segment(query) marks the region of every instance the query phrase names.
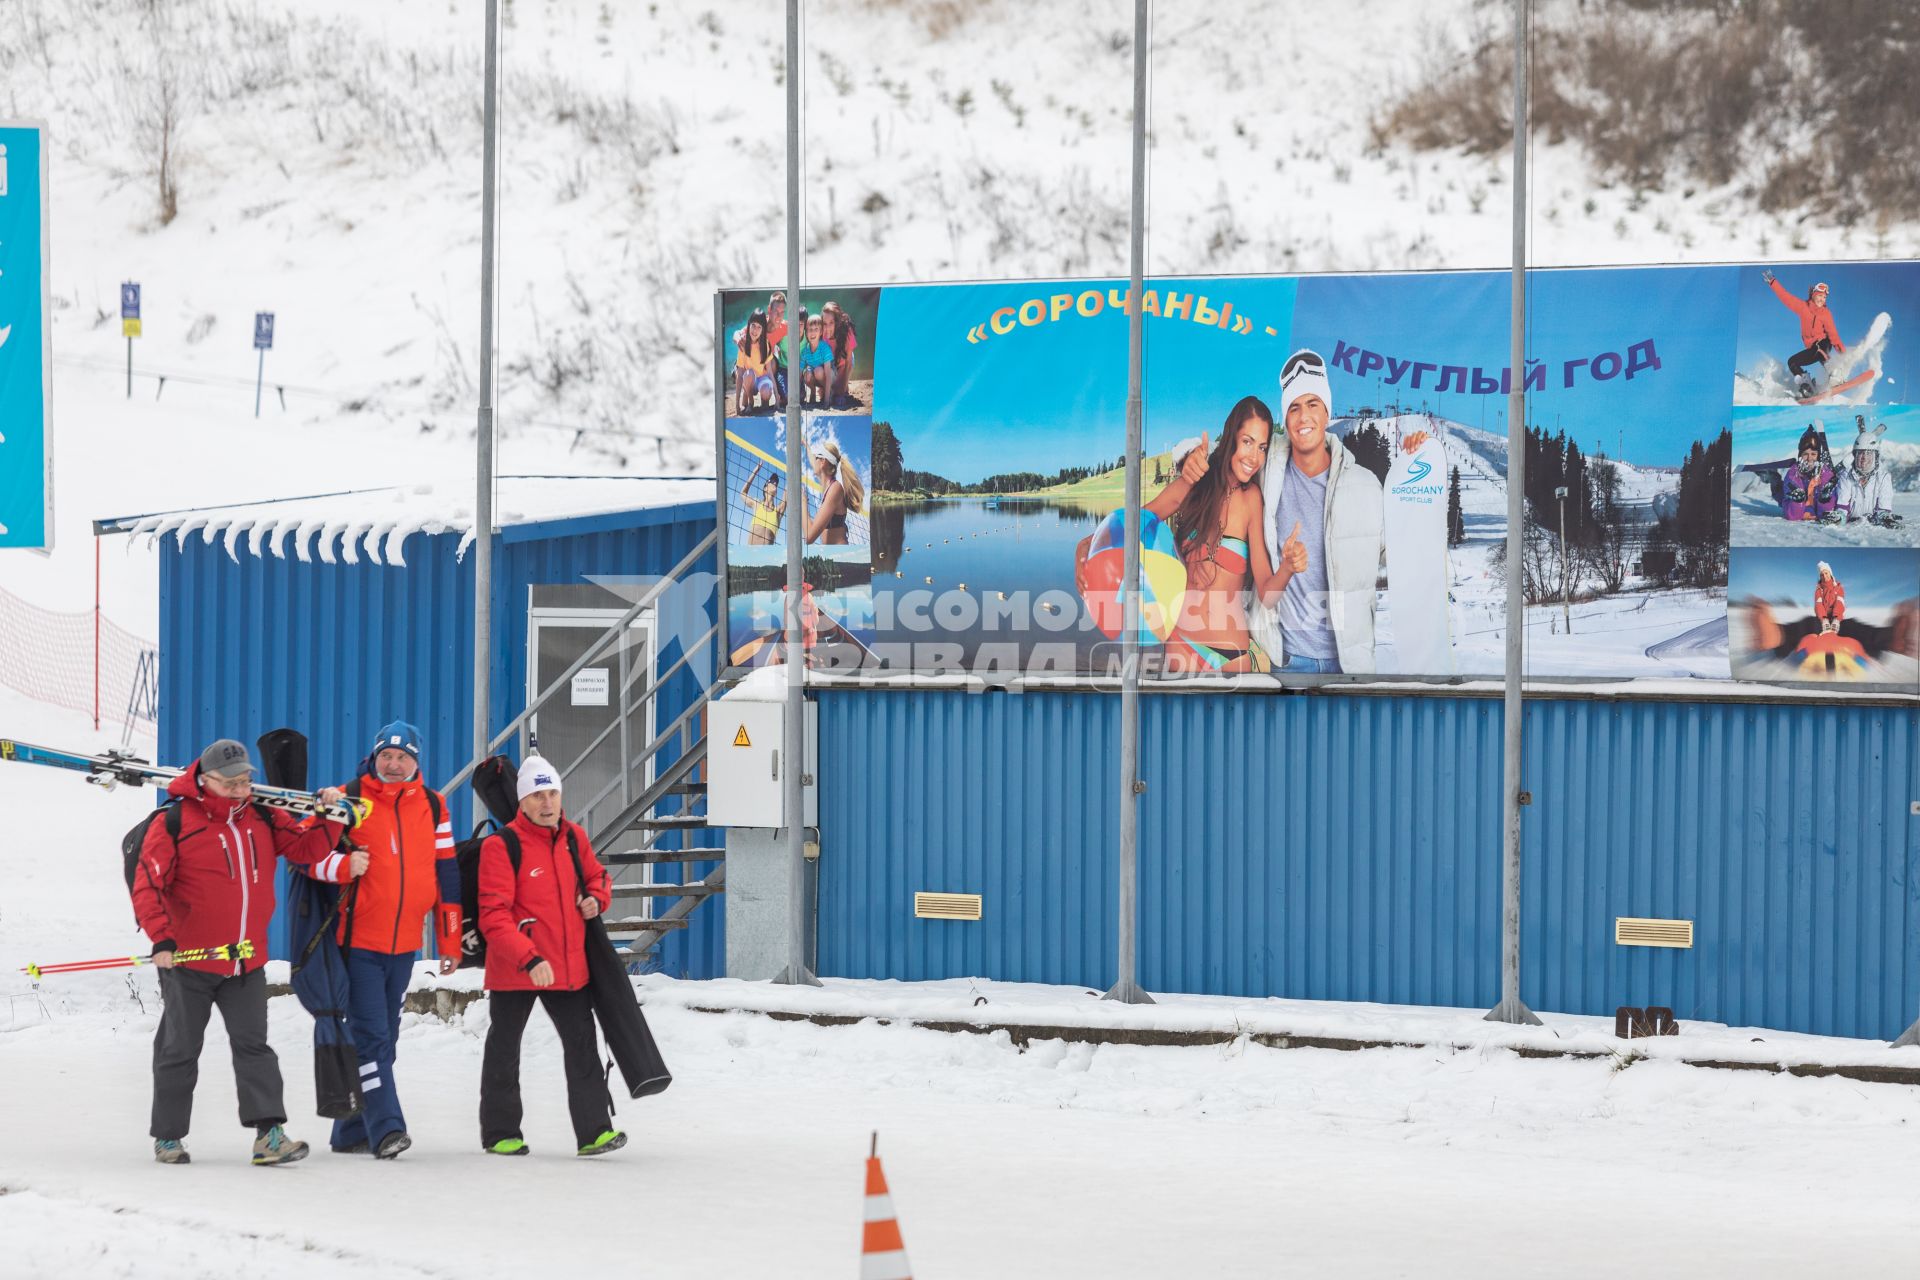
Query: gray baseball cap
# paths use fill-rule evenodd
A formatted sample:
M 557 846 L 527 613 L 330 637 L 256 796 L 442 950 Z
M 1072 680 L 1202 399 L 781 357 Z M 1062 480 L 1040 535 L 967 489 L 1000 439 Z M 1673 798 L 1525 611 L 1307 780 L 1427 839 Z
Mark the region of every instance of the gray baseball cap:
M 201 772 L 230 780 L 252 775 L 253 767 L 249 753 L 245 745 L 235 740 L 221 739 L 210 744 L 203 752 L 200 758 Z

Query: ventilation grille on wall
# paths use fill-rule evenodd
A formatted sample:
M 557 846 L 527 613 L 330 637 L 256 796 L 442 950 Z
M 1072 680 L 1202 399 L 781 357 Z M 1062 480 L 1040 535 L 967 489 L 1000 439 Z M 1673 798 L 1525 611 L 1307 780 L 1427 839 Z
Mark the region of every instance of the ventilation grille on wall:
M 1680 919 L 1630 918 L 1616 918 L 1615 940 L 1618 945 L 1690 949 L 1693 945 L 1693 921 Z
M 914 913 L 916 917 L 938 919 L 979 921 L 982 917 L 982 896 L 977 894 L 926 892 L 915 892 L 914 897 Z

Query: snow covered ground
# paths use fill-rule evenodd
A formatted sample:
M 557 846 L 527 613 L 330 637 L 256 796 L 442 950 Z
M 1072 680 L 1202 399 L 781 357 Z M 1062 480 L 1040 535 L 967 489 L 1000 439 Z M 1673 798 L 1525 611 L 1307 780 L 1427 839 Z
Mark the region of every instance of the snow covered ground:
M 668 1093 L 620 1109 L 635 1145 L 597 1163 L 570 1157 L 557 1040 L 538 1017 L 529 1030 L 524 1068 L 532 1158 L 509 1163 L 478 1151 L 475 1113 L 485 1002 L 453 1021 L 407 1015 L 397 1073 L 416 1146 L 392 1165 L 322 1151 L 289 1170 L 251 1169 L 217 1018 L 209 1032 L 187 1168 L 156 1167 L 145 1133 L 156 994 L 151 971 L 50 977 L 34 992 L 18 965 L 136 948 L 113 842 L 148 801 L 33 766 L 0 765 L 0 795 L 13 831 L 0 879 L 0 1232 L 8 1277 L 131 1276 L 200 1280 L 212 1270 L 295 1276 L 448 1277 L 581 1266 L 708 1278 L 854 1274 L 862 1216 L 861 1158 L 875 1129 L 916 1274 L 956 1276 L 1458 1276 L 1780 1274 L 1889 1275 L 1908 1258 L 1913 1221 L 1908 1172 L 1920 1155 L 1920 1089 L 1694 1068 L 1670 1059 L 1685 1049 L 1756 1059 L 1920 1064 L 1920 1051 L 1699 1026 L 1635 1059 L 1524 1060 L 1510 1047 L 1531 1037 L 1582 1049 L 1611 1043 L 1592 1019 L 1552 1019 L 1549 1032 L 1489 1028 L 1468 1011 L 1191 999 L 1121 1011 L 1071 991 L 985 984 L 838 984 L 821 993 L 646 979 L 650 1019 L 677 1078 Z M 1202 1048 L 1095 1046 L 879 1025 L 832 1027 L 689 1010 L 696 1006 L 809 1007 L 893 1016 L 974 1014 L 1049 1022 L 1134 1020 L 1154 1026 L 1290 1025 L 1298 1032 L 1437 1041 L 1436 1047 L 1349 1052 L 1269 1049 L 1243 1039 Z M 296 1135 L 321 1143 L 325 1127 L 311 1116 L 310 1021 L 291 998 L 271 1011 Z M 89 743 L 79 718 L 0 695 L 6 722 L 57 742 Z

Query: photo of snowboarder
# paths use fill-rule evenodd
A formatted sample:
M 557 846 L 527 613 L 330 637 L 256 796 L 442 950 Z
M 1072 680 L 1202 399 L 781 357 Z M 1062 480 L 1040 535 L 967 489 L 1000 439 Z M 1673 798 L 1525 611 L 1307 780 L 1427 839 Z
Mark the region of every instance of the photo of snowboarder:
M 1866 412 L 1823 406 L 1781 408 L 1737 408 L 1733 414 L 1734 462 L 1730 501 L 1731 540 L 1735 546 L 1920 546 L 1920 407 L 1897 407 Z
M 1904 263 L 1817 263 L 1741 270 L 1739 285 L 1739 334 L 1733 403 L 1737 405 L 1868 405 L 1900 402 L 1906 371 L 1904 358 L 1894 356 L 1893 335 L 1913 332 L 1920 319 L 1920 265 Z
M 1730 657 L 1735 678 L 1775 681 L 1839 681 L 1910 685 L 1920 682 L 1920 551 L 1848 548 L 1822 552 L 1783 548 L 1738 548 L 1734 550 L 1730 586 Z

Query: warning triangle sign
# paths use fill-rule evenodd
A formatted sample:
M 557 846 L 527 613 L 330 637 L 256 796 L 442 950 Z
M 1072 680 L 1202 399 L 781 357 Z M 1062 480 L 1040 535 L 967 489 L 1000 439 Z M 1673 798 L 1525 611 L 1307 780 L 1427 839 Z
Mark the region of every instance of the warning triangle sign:
M 746 726 L 741 723 L 734 737 L 732 745 L 736 747 L 751 747 L 751 743 Z

